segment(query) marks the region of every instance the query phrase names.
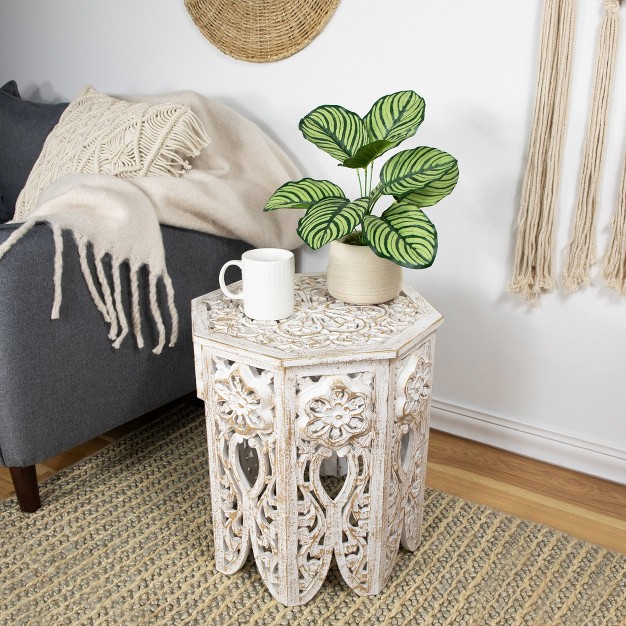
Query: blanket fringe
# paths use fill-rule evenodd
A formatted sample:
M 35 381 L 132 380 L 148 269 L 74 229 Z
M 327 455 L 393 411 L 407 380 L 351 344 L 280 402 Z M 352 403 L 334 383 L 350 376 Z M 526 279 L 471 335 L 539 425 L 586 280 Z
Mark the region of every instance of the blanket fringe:
M 113 292 L 102 263 L 106 254 L 94 249 L 93 254 L 97 280 L 97 286 L 88 263 L 87 247 L 90 241 L 74 232 L 74 239 L 78 250 L 82 274 L 93 301 L 105 320 L 110 326 L 108 338 L 113 342 L 113 348 L 119 348 L 129 332 L 129 323 L 123 306 L 122 293 L 121 267 L 125 260 L 121 259 L 112 259 Z M 150 310 L 158 332 L 158 344 L 151 350 L 155 354 L 160 354 L 166 342 L 166 330 L 159 307 L 157 295 L 158 279 L 162 278 L 166 292 L 168 309 L 171 320 L 171 325 L 169 347 L 175 346 L 178 338 L 179 318 L 175 304 L 173 284 L 165 268 L 161 274 L 149 268 L 149 296 Z M 63 243 L 63 229 L 55 224 L 50 224 L 53 234 L 55 251 L 54 260 L 54 297 L 51 318 L 58 320 L 62 301 Z M 130 292 L 131 322 L 138 349 L 144 348 L 141 319 L 138 278 L 141 265 L 131 265 L 130 270 Z M 31 230 L 38 220 L 34 219 L 24 222 L 0 247 L 0 260 L 23 237 Z
M 112 341 L 116 339 L 118 332 L 118 326 L 117 317 L 114 306 L 112 294 L 110 288 L 102 262 L 102 256 L 94 250 L 94 258 L 97 276 L 101 290 L 102 288 L 105 303 L 110 321 L 110 330 L 108 336 Z
M 101 313 L 105 321 L 110 324 L 111 321 L 108 310 L 98 292 L 94 282 L 93 277 L 88 265 L 87 258 L 87 246 L 88 242 L 86 238 L 75 234 L 75 239 L 78 249 L 81 269 L 86 283 L 91 296 L 98 309 Z
M 125 313 L 123 308 L 121 288 L 121 279 L 120 275 L 121 267 L 121 262 L 114 259 L 112 265 L 112 271 L 114 287 L 114 292 L 115 306 L 119 324 L 122 329 L 113 344 L 114 348 L 118 349 L 128 333 L 129 328 Z
M 24 222 L 19 228 L 14 231 L 4 243 L 0 245 L 0 259 L 2 259 L 9 250 L 36 224 L 36 220 L 32 219 Z
M 53 237 L 55 249 L 54 264 L 54 297 L 51 315 L 51 319 L 59 319 L 60 308 L 62 301 L 62 287 L 61 283 L 62 277 L 62 269 L 63 239 L 61 227 L 55 224 L 51 226 L 53 233 Z
M 142 333 L 141 318 L 139 304 L 138 277 L 139 266 L 133 265 L 130 269 L 131 305 L 131 320 L 133 325 L 133 329 L 137 345 L 139 349 L 144 348 L 144 342 Z
M 165 329 L 160 311 L 158 306 L 157 295 L 157 282 L 158 276 L 151 271 L 149 275 L 149 296 L 151 312 L 158 330 L 159 339 L 159 343 L 153 350 L 153 354 L 160 354 L 165 344 Z
M 178 337 L 178 330 L 179 320 L 174 298 L 174 291 L 171 279 L 166 269 L 165 269 L 162 276 L 166 290 L 168 307 L 172 323 L 171 336 L 169 346 L 172 347 L 176 344 Z

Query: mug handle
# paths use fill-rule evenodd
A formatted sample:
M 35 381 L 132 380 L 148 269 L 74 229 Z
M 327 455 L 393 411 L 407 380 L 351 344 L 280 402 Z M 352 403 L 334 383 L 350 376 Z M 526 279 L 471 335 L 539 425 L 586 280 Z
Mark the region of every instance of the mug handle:
M 242 270 L 242 262 L 238 260 L 231 260 L 224 264 L 220 270 L 219 279 L 219 285 L 221 289 L 225 296 L 231 299 L 243 299 L 243 290 L 237 294 L 230 291 L 226 285 L 224 278 L 226 269 L 230 266 L 236 265 Z

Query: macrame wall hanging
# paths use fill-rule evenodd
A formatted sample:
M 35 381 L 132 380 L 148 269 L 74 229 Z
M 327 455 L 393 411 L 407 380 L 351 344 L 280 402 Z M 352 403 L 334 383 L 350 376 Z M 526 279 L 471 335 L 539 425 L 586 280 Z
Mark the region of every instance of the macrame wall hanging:
M 521 294 L 534 304 L 541 294 L 554 288 L 554 226 L 560 186 L 563 151 L 565 141 L 576 22 L 577 0 L 545 0 L 535 109 L 528 157 L 520 203 L 514 273 L 508 289 Z M 589 269 L 595 260 L 596 251 L 595 240 L 597 206 L 605 144 L 607 122 L 620 32 L 620 0 L 601 0 L 604 5 L 604 17 L 602 21 L 591 110 L 584 149 L 572 238 L 568 249 L 563 277 L 566 288 L 572 292 L 588 282 Z M 614 239 L 622 239 L 611 244 L 612 257 L 622 254 L 622 266 L 626 261 L 626 244 L 623 240 L 626 229 L 626 212 L 618 208 L 614 220 Z M 611 267 L 620 262 L 613 259 Z M 606 267 L 610 264 L 607 256 Z
M 335 11 L 340 0 L 184 0 L 186 8 L 197 27 L 210 42 L 226 54 L 240 60 L 259 63 L 275 61 L 291 56 L 305 47 L 321 32 Z
M 626 160 L 625 158 L 618 207 L 612 220 L 612 233 L 606 257 L 605 256 L 604 275 L 607 286 L 614 289 L 622 295 L 626 295 Z

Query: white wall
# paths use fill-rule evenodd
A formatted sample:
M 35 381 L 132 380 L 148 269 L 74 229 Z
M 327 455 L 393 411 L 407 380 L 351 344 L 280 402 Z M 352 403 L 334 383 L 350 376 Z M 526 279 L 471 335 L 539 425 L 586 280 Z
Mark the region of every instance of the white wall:
M 433 418 L 436 425 L 534 456 L 626 482 L 626 301 L 604 288 L 596 274 L 593 287 L 569 297 L 557 292 L 544 298 L 539 309 L 530 311 L 517 296 L 507 294 L 516 216 L 533 104 L 541 3 L 488 0 L 435 2 L 423 0 L 343 0 L 324 32 L 299 54 L 274 64 L 248 64 L 225 56 L 204 39 L 185 11 L 183 0 L 0 0 L 0 81 L 16 78 L 24 96 L 47 100 L 72 98 L 86 82 L 110 94 L 151 93 L 190 88 L 217 98 L 258 122 L 292 155 L 306 175 L 343 181 L 349 192 L 356 194 L 356 180 L 336 167 L 335 162 L 302 139 L 296 125 L 301 116 L 320 103 L 338 103 L 364 114 L 376 97 L 400 89 L 413 88 L 427 100 L 426 121 L 408 146 L 431 145 L 447 150 L 460 159 L 461 178 L 455 193 L 429 212 L 441 235 L 436 265 L 424 272 L 407 271 L 404 277 L 443 313 L 447 320 L 439 333 Z M 570 227 L 589 103 L 601 3 L 581 2 L 557 250 L 559 268 Z M 624 115 L 626 108 L 626 45 L 621 48 L 600 205 L 599 250 L 604 252 L 610 216 L 617 203 L 620 169 L 626 146 Z M 301 270 L 324 270 L 327 253 L 304 251 L 301 256 Z

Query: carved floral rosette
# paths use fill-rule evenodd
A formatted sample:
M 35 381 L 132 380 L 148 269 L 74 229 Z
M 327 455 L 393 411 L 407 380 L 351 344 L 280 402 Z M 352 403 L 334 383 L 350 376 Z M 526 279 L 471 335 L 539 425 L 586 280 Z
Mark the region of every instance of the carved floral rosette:
M 370 585 L 368 543 L 370 528 L 371 445 L 373 436 L 374 402 L 373 375 L 364 372 L 332 376 L 302 377 L 298 380 L 296 403 L 298 532 L 297 561 L 301 601 L 305 602 L 317 592 L 324 580 L 334 551 L 338 566 L 346 582 L 359 593 L 367 593 Z M 320 478 L 322 462 L 334 455 L 347 461 L 347 473 L 342 487 L 333 498 L 327 491 Z
M 295 398 L 295 427 L 287 439 L 277 441 L 274 372 L 221 358 L 211 358 L 211 383 L 212 416 L 208 419 L 217 567 L 224 573 L 235 573 L 243 564 L 252 546 L 261 577 L 275 597 L 283 599 L 296 592 L 299 605 L 311 599 L 322 585 L 334 554 L 345 581 L 360 594 L 375 593 L 392 572 L 400 543 L 409 550 L 417 549 L 421 534 L 434 342 L 432 336 L 414 351 L 392 364 L 394 394 L 389 400 L 394 410 L 386 431 L 377 420 L 375 375 L 367 371 L 296 377 Z M 323 462 L 341 459 L 348 470 L 342 483 L 332 494 L 322 480 Z M 286 561 L 280 545 L 280 528 L 292 528 L 295 543 L 287 549 L 290 556 Z M 378 448 L 385 458 L 385 480 L 376 488 L 372 469 L 381 462 L 374 457 Z M 295 488 L 296 500 L 292 518 L 285 510 L 288 484 Z M 297 571 L 297 589 L 288 592 L 284 575 L 291 566 Z M 374 525 L 383 521 L 379 540 L 373 538 Z M 279 455 L 286 464 L 281 469 L 276 464 Z M 295 469 L 295 480 L 284 473 Z M 372 501 L 373 492 L 380 494 Z
M 214 356 L 212 376 L 212 415 L 209 421 L 209 453 L 212 459 L 213 498 L 218 501 L 213 503 L 217 567 L 224 573 L 232 574 L 242 566 L 252 545 L 259 573 L 270 590 L 277 594 L 280 586 L 277 488 L 274 389 L 274 376 L 272 372 Z
M 413 551 L 417 549 L 421 538 L 427 450 L 432 379 L 432 361 L 434 350 L 434 339 L 430 338 L 415 351 L 399 361 L 396 367 L 396 388 L 394 419 L 391 426 L 390 441 L 390 464 L 387 484 L 389 491 L 388 500 L 388 512 L 384 578 L 388 577 L 393 567 L 400 543 L 407 549 Z

